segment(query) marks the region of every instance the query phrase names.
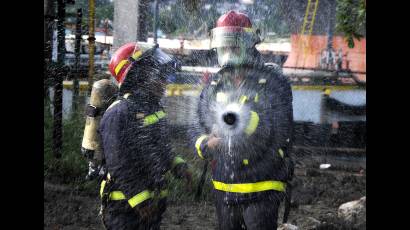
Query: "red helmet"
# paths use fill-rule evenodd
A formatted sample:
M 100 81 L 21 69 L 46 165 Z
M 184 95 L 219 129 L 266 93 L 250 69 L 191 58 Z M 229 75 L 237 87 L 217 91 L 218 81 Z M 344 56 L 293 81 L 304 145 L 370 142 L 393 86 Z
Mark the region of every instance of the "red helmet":
M 251 60 L 251 58 L 247 56 L 249 52 L 247 49 L 252 48 L 261 41 L 257 32 L 253 30 L 251 21 L 246 14 L 234 11 L 232 10 L 221 16 L 217 21 L 215 29 L 212 29 L 210 42 L 211 48 L 217 48 L 218 60 L 221 66 L 228 64 L 242 64 Z
M 112 75 L 117 81 L 120 84 L 124 81 L 125 77 L 131 66 L 132 60 L 136 59 L 142 55 L 142 51 L 135 41 L 124 45 L 119 48 L 113 55 L 110 61 L 109 66 L 109 71 L 110 71 Z
M 216 26 L 211 32 L 211 48 L 228 47 L 237 47 L 241 46 L 252 47 L 260 41 L 260 39 L 256 32 L 252 28 L 252 24 L 249 18 L 246 14 L 234 11 L 231 10 L 225 14 L 220 17 L 217 21 Z
M 232 10 L 223 15 L 219 18 L 216 24 L 216 27 L 239 27 L 252 28 L 252 24 L 249 18 L 246 14 L 238 12 Z

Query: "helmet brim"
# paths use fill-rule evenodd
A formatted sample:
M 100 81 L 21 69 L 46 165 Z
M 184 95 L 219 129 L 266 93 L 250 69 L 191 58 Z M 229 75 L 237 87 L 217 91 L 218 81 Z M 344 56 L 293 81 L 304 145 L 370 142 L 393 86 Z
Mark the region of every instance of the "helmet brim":
M 261 41 L 259 37 L 256 32 L 252 28 L 236 27 L 218 27 L 211 30 L 211 34 L 210 45 L 211 48 L 230 47 L 240 47 L 251 48 L 257 44 Z

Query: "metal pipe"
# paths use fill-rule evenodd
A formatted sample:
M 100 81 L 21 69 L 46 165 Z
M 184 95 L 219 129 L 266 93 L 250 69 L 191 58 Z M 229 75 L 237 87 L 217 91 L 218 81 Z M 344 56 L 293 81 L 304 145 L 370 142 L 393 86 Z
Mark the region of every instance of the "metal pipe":
M 76 26 L 75 41 L 75 67 L 76 73 L 74 76 L 74 94 L 77 95 L 78 93 L 78 86 L 79 88 L 78 81 L 78 75 L 80 71 L 80 59 L 82 34 L 82 25 L 81 27 L 82 21 L 82 9 L 80 8 L 78 9 L 77 10 Z

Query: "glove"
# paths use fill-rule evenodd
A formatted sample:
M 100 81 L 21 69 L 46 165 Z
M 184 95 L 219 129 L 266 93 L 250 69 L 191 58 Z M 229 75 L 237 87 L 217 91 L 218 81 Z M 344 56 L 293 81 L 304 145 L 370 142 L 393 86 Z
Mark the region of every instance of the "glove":
M 184 177 L 186 181 L 186 185 L 187 191 L 188 193 L 192 193 L 193 189 L 192 182 L 192 174 L 187 168 L 184 173 L 184 174 L 183 178 Z
M 89 168 L 88 174 L 87 174 L 85 179 L 90 181 L 96 179 L 96 178 L 100 178 L 105 176 L 105 171 L 106 171 L 104 166 L 102 165 L 98 165 L 92 161 L 89 161 L 89 165 L 88 170 Z

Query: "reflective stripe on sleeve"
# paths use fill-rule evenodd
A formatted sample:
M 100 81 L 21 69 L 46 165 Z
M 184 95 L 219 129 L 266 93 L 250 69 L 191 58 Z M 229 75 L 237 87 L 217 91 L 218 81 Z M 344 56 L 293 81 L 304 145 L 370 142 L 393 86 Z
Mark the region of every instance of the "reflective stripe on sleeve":
M 243 95 L 242 95 L 239 100 L 239 103 L 243 104 L 246 103 L 246 102 L 248 98 L 247 96 Z
M 148 190 L 145 190 L 141 192 L 134 196 L 128 200 L 129 205 L 133 208 L 137 205 L 152 197 L 151 194 L 152 193 Z
M 208 135 L 201 135 L 197 140 L 195 144 L 196 149 L 198 154 L 200 157 L 200 158 L 204 159 L 203 155 L 202 154 L 201 147 L 201 143 L 202 143 L 204 139 L 208 137 Z

